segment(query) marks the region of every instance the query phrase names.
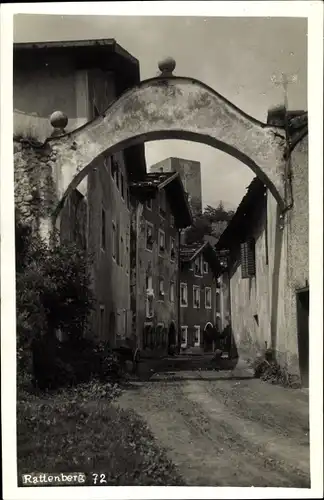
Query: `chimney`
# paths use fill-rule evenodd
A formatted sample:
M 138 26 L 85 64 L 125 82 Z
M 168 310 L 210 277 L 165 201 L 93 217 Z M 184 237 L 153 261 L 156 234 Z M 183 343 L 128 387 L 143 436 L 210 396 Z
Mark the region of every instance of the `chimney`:
M 280 106 L 275 106 L 270 108 L 268 111 L 267 119 L 267 123 L 268 125 L 277 126 L 284 126 L 286 117 L 287 111 L 284 105 L 278 105 Z

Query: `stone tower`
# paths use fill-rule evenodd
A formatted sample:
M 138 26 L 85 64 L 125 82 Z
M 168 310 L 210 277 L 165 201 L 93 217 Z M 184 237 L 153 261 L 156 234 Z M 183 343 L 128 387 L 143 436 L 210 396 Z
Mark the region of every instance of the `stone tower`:
M 196 161 L 173 157 L 170 157 L 155 164 L 150 167 L 150 172 L 177 172 L 180 174 L 185 190 L 188 194 L 188 197 L 193 216 L 197 215 L 198 213 L 202 211 L 202 199 L 201 176 L 201 166 L 200 162 Z

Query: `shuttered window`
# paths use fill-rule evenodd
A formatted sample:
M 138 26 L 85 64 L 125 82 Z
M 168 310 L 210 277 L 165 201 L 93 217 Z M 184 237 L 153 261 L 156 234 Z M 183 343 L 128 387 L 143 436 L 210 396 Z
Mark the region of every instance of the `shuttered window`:
M 255 259 L 255 239 L 251 239 L 241 244 L 241 260 L 242 278 L 247 278 L 255 276 L 256 272 Z

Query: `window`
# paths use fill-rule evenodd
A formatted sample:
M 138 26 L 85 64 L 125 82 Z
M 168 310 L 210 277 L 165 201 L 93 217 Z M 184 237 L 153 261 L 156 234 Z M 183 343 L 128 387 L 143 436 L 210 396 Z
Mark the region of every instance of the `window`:
M 164 231 L 160 230 L 159 231 L 159 252 L 160 254 L 164 254 L 165 250 L 165 235 Z
M 153 327 L 152 323 L 145 322 L 144 324 L 143 339 L 143 347 L 144 349 L 151 348 L 152 344 L 153 336 Z
M 176 256 L 175 249 L 175 239 L 172 237 L 171 236 L 170 243 L 170 258 L 173 262 L 174 261 Z
M 200 346 L 200 325 L 194 325 L 194 345 L 195 347 Z
M 149 318 L 153 317 L 153 303 L 154 299 L 153 280 L 152 276 L 148 271 L 146 274 L 146 317 Z
M 190 263 L 189 270 L 193 271 L 194 269 L 194 262 L 191 261 Z
M 150 200 L 149 198 L 146 202 L 146 205 L 147 209 L 152 210 L 153 206 L 153 201 L 151 197 Z
M 175 220 L 173 215 L 171 213 L 170 218 L 170 226 L 173 227 L 175 226 Z
M 153 304 L 153 297 L 152 295 L 148 295 L 146 299 L 146 318 L 152 318 L 154 313 Z
M 106 249 L 106 212 L 104 208 L 102 208 L 101 215 L 101 248 L 104 252 Z
M 195 273 L 195 275 L 200 276 L 202 275 L 202 259 L 200 255 L 195 261 L 194 267 Z
M 185 283 L 181 283 L 180 286 L 180 303 L 181 307 L 187 307 L 188 305 L 188 295 L 187 284 Z
M 100 316 L 99 317 L 99 334 L 101 339 L 104 339 L 105 337 L 105 307 L 104 305 L 100 305 L 99 312 Z
M 170 285 L 170 302 L 172 302 L 173 303 L 175 299 L 175 286 L 174 282 L 171 282 Z
M 151 275 L 147 273 L 146 276 L 146 287 L 147 291 L 152 291 L 153 289 L 153 280 Z
M 181 347 L 183 348 L 187 347 L 188 333 L 188 327 L 186 326 L 181 326 Z
M 200 287 L 195 285 L 193 287 L 193 307 L 198 309 L 199 307 L 200 309 Z
M 152 251 L 153 247 L 153 226 L 151 223 L 147 222 L 146 223 L 146 249 L 150 251 Z
M 163 189 L 161 192 L 160 190 L 159 203 L 159 212 L 161 217 L 165 218 L 166 216 L 166 197 L 165 192 Z
M 211 309 L 211 289 L 210 287 L 206 287 L 205 290 L 205 308 L 207 309 Z
M 159 300 L 164 300 L 164 280 L 162 277 L 159 281 Z
M 203 264 L 203 270 L 204 274 L 208 274 L 209 270 L 208 261 L 207 263 L 204 259 Z
M 117 236 L 116 225 L 114 221 L 112 223 L 112 256 L 115 261 L 117 257 Z
M 220 295 L 219 291 L 216 291 L 216 313 L 220 314 L 221 310 L 221 306 Z
M 120 175 L 121 192 L 121 196 L 124 200 L 125 197 L 125 194 L 124 177 L 122 173 Z
M 255 276 L 256 271 L 255 264 L 255 239 L 251 239 L 241 244 L 241 261 L 242 279 L 247 278 L 251 278 L 249 277 Z

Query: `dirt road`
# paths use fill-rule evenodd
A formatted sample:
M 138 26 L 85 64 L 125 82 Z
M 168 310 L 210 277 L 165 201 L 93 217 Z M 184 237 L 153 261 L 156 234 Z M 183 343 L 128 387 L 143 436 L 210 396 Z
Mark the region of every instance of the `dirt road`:
M 118 404 L 124 408 L 133 408 L 144 418 L 160 444 L 166 448 L 169 457 L 176 465 L 188 486 L 244 486 L 267 487 L 310 487 L 309 464 L 308 396 L 306 392 L 274 386 L 251 378 L 237 369 L 233 372 L 192 372 L 164 373 L 156 374 L 149 382 L 137 382 L 120 397 Z

